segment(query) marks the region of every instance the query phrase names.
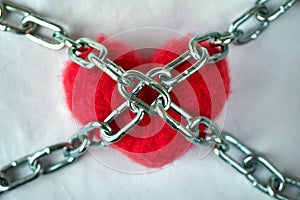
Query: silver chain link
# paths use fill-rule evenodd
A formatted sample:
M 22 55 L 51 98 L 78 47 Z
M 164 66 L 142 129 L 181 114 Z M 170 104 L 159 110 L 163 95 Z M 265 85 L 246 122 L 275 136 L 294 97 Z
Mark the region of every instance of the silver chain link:
M 54 33 L 59 33 L 65 35 L 66 35 L 66 31 L 63 28 L 56 24 L 48 21 L 35 15 L 31 14 L 26 16 L 22 19 L 22 27 L 27 27 L 31 25 L 34 25 L 35 29 L 28 31 L 25 35 L 27 38 L 34 42 L 50 49 L 57 50 L 58 50 L 62 49 L 65 45 L 65 44 L 61 42 L 57 42 L 54 38 L 53 40 Z M 39 34 L 35 31 L 37 27 L 45 28 L 50 30 L 53 32 L 51 38 L 49 38 Z
M 189 141 L 198 146 L 211 145 L 216 155 L 232 166 L 239 172 L 247 177 L 254 186 L 273 197 L 280 199 L 300 199 L 300 182 L 295 179 L 285 176 L 266 159 L 251 150 L 235 138 L 227 134 L 222 134 L 219 128 L 212 120 L 203 116 L 193 117 L 182 108 L 173 103 L 170 96 L 172 88 L 193 75 L 208 63 L 215 63 L 225 58 L 228 54 L 228 44 L 244 44 L 255 39 L 267 28 L 269 24 L 280 16 L 295 4 L 296 0 L 287 0 L 278 8 L 273 9 L 267 6 L 268 0 L 258 0 L 254 6 L 234 21 L 225 33 L 210 32 L 193 37 L 188 44 L 190 49 L 163 67 L 153 69 L 145 74 L 134 70 L 126 71 L 107 58 L 107 50 L 105 46 L 88 38 L 82 38 L 75 40 L 69 38 L 67 32 L 59 25 L 44 19 L 20 7 L 0 1 L 0 30 L 24 35 L 32 41 L 50 49 L 59 50 L 65 46 L 69 47 L 68 53 L 71 60 L 81 66 L 88 69 L 97 67 L 118 83 L 119 91 L 126 100 L 123 104 L 111 112 L 103 122 L 90 122 L 75 134 L 69 138 L 68 142 L 50 146 L 12 162 L 0 169 L 0 193 L 9 190 L 26 183 L 40 176 L 57 170 L 72 163 L 91 146 L 100 147 L 107 146 L 120 140 L 143 119 L 145 112 L 159 116 L 174 129 L 180 133 Z M 122 113 L 128 109 L 135 114 L 134 119 L 115 133 L 109 125 Z M 157 97 L 150 105 L 136 96 L 145 86 L 159 92 Z M 258 170 L 259 164 L 272 173 L 266 185 L 255 174 Z M 194 59 L 194 64 L 176 76 L 172 77 L 172 71 L 190 59 Z M 18 178 L 12 178 L 15 171 L 22 165 L 27 165 L 31 171 L 27 176 Z M 207 42 L 220 47 L 220 51 L 211 56 L 205 48 L 198 45 L 203 42 Z M 228 152 L 232 146 L 245 155 L 241 162 L 236 161 Z M 16 14 L 21 16 L 20 24 L 10 24 L 4 20 L 10 14 Z M 48 165 L 47 158 L 57 151 L 62 153 L 63 159 Z M 172 109 L 186 121 L 186 125 L 176 120 L 167 113 Z M 52 37 L 44 36 L 35 31 L 37 27 L 51 30 Z M 299 190 L 298 196 L 286 195 L 287 185 Z M 259 21 L 258 25 L 244 29 L 245 24 L 253 17 Z M 85 59 L 80 57 L 77 53 L 87 49 L 92 50 Z M 205 126 L 206 138 L 200 138 L 200 124 Z M 153 81 L 156 75 L 160 81 Z M 134 89 L 128 91 L 129 87 Z
M 275 20 L 283 14 L 297 2 L 297 0 L 285 0 L 284 3 L 280 5 L 276 10 L 276 8 L 274 9 L 267 7 L 267 5 L 266 4 L 272 0 L 259 0 L 255 3 L 258 5 L 262 5 L 265 6 L 266 12 L 258 13 L 259 14 L 255 17 L 259 20 L 262 21 L 273 21 Z M 275 10 L 272 12 L 270 12 L 270 10 Z
M 22 35 L 32 31 L 35 29 L 35 25 L 30 23 L 31 24 L 27 24 L 27 26 L 22 26 L 21 23 L 16 25 L 4 22 L 4 18 L 8 16 L 6 15 L 13 14 L 20 15 L 22 19 L 23 19 L 31 14 L 31 12 L 23 8 L 19 7 L 15 5 L 7 4 L 9 3 L 4 3 L 0 1 L 0 30 L 2 31 L 15 33 L 19 34 L 23 34 Z

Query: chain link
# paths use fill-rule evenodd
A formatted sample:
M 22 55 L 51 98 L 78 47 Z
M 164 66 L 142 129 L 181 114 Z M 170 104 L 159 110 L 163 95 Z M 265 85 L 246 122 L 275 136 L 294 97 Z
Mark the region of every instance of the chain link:
M 40 163 L 39 162 L 35 162 L 33 165 L 29 162 L 30 156 L 26 156 L 22 158 L 12 162 L 3 167 L 2 167 L 0 171 L 3 177 L 0 178 L 4 181 L 1 181 L 0 189 L 0 193 L 14 188 L 21 185 L 26 183 L 35 179 L 40 175 L 41 171 L 42 168 Z M 20 178 L 15 180 L 10 180 L 8 174 L 9 172 L 12 176 L 14 174 L 13 171 L 16 171 L 21 165 L 25 165 L 26 163 L 29 169 L 30 169 L 31 173 Z
M 95 136 L 97 139 L 97 134 L 94 130 L 100 130 L 100 132 L 111 132 L 111 129 L 106 123 L 98 121 L 94 121 L 89 123 L 82 128 L 75 134 L 69 138 L 68 143 L 71 145 L 63 149 L 64 151 L 64 155 L 67 156 L 72 157 L 76 157 L 80 156 L 85 152 L 88 147 L 93 146 L 99 147 L 106 146 L 103 142 L 102 140 L 94 140 Z
M 71 60 L 84 68 L 91 69 L 97 66 L 92 62 L 90 60 L 86 60 L 83 58 L 77 55 L 76 52 L 80 51 L 81 49 L 86 47 L 88 48 L 92 48 L 92 50 L 100 51 L 99 52 L 99 54 L 95 57 L 97 57 L 101 60 L 102 60 L 106 57 L 107 53 L 107 49 L 101 44 L 88 38 L 81 38 L 75 41 L 76 45 L 77 46 L 71 46 L 68 51 L 69 57 Z
M 300 198 L 300 181 L 298 181 L 288 177 L 285 177 L 285 183 L 286 185 L 284 190 L 282 191 L 278 191 L 275 185 L 276 185 L 275 181 L 277 180 L 275 179 L 271 179 L 269 186 L 270 186 L 273 193 L 274 193 L 273 196 L 278 199 L 281 200 L 286 200 L 290 199 L 299 200 Z M 290 189 L 294 189 L 299 192 L 295 195 L 295 199 L 293 195 L 285 194 L 288 189 L 286 189 L 288 186 L 292 188 Z
M 199 55 L 202 56 L 201 54 L 202 52 L 199 54 L 198 45 L 200 43 L 208 40 L 210 42 L 218 40 L 218 38 L 222 37 L 222 34 L 221 34 L 217 32 L 209 32 L 204 34 L 198 35 L 192 38 L 189 43 L 189 48 L 192 55 L 195 59 L 199 59 Z M 229 51 L 228 46 L 226 43 L 219 43 L 220 48 L 221 46 L 221 51 L 218 53 L 209 56 L 209 62 L 217 62 L 223 59 L 227 56 Z
M 143 119 L 144 115 L 144 111 L 141 109 L 137 108 L 134 112 L 136 115 L 133 119 L 116 133 L 108 132 L 108 131 L 100 133 L 101 139 L 102 140 L 104 145 L 108 145 L 112 143 L 118 142 L 120 140 L 132 129 Z M 111 112 L 111 113 L 104 121 L 104 123 L 108 124 L 115 120 L 115 119 L 127 109 L 128 109 L 128 102 L 125 102 L 118 107 L 118 108 Z
M 31 25 L 34 25 L 35 27 L 44 28 L 53 31 L 52 36 L 51 38 L 50 38 L 43 36 L 35 31 L 36 29 L 27 32 L 25 36 L 32 41 L 45 47 L 51 49 L 56 50 L 60 50 L 66 45 L 62 42 L 57 43 L 57 42 L 53 37 L 54 33 L 60 33 L 64 35 L 68 34 L 67 33 L 63 28 L 56 24 L 48 21 L 33 14 L 25 16 L 22 20 L 22 27 L 27 27 Z
M 41 158 L 47 157 L 47 156 L 52 154 L 53 152 L 61 150 L 63 152 L 62 150 L 66 149 L 64 148 L 69 148 L 72 146 L 68 143 L 61 143 L 59 144 L 53 145 L 45 148 L 42 150 L 35 153 L 31 156 L 28 158 L 28 162 L 29 162 L 31 166 L 33 166 L 37 165 L 37 163 L 41 164 L 42 167 L 41 172 L 44 174 L 50 173 L 55 171 L 74 162 L 76 157 L 64 156 L 65 158 L 62 160 L 57 162 L 50 165 L 45 165 L 41 163 Z
M 93 53 L 88 54 L 88 58 L 91 63 L 91 65 L 99 68 L 114 80 L 119 83 L 128 87 L 134 84 L 133 83 L 130 79 L 124 77 L 125 70 L 121 67 L 117 65 L 113 62 L 107 58 L 103 57 L 102 58 L 98 56 Z
M 180 133 L 186 138 L 190 141 L 192 141 L 197 137 L 197 133 L 192 132 L 185 126 L 181 123 L 176 120 L 170 115 L 167 112 L 164 108 L 164 107 L 161 101 L 157 101 L 156 107 L 156 111 L 161 118 L 167 123 L 169 124 L 169 126 Z M 171 103 L 171 109 L 178 112 L 179 115 L 184 117 L 184 119 L 189 123 L 192 117 L 186 112 L 181 108 L 180 108 L 173 103 Z
M 174 103 L 172 101 L 170 108 L 170 109 L 174 111 L 182 117 L 183 117 L 186 122 L 187 125 L 182 125 L 184 124 L 176 120 L 165 110 L 161 100 L 159 99 L 156 105 L 156 113 L 167 123 L 175 130 L 176 130 L 180 133 L 189 141 L 198 146 L 208 145 L 212 142 L 213 142 L 217 141 L 220 134 L 220 131 L 218 127 L 213 121 L 206 117 L 202 116 L 201 116 L 194 118 L 182 108 L 178 106 Z M 206 140 L 202 138 L 199 137 L 200 132 L 199 125 L 204 125 L 207 129 L 205 133 L 207 138 Z
M 13 24 L 6 22 L 5 21 L 6 16 L 10 14 L 20 15 L 22 19 L 25 17 L 30 15 L 32 13 L 31 12 L 23 8 L 10 4 L 1 2 L 0 5 L 0 29 L 1 31 L 10 32 L 18 34 L 25 34 L 30 32 L 34 30 L 36 27 L 34 24 L 30 23 L 29 23 L 25 26 L 23 26 L 21 22 L 18 24 Z
M 209 55 L 206 49 L 202 47 L 198 46 L 196 46 L 196 43 L 192 43 L 194 44 L 190 44 L 190 50 L 184 53 L 166 65 L 163 69 L 165 71 L 171 72 L 172 70 L 176 70 L 177 66 L 178 67 L 185 62 L 186 62 L 191 58 L 195 58 L 193 59 L 197 61 L 187 69 L 182 72 L 175 77 L 174 77 L 163 75 L 160 78 L 162 84 L 168 87 L 172 87 L 177 85 L 193 75 L 200 70 L 203 66 L 207 64 L 209 60 Z M 195 39 L 194 38 L 189 41 L 194 41 Z
M 53 39 L 54 39 L 61 43 L 66 44 L 64 45 L 70 48 L 73 47 L 77 47 L 77 49 L 81 49 L 83 48 L 81 44 L 75 43 L 77 42 L 67 36 L 67 34 L 60 31 L 60 32 L 55 31 L 53 34 Z
M 228 31 L 230 33 L 237 36 L 233 41 L 234 44 L 244 44 L 249 42 L 255 39 L 268 27 L 270 21 L 266 20 L 262 21 L 257 21 L 260 23 L 257 25 L 252 25 L 254 26 L 249 28 L 245 29 L 240 28 L 249 22 L 247 21 L 250 21 L 252 17 L 256 17 L 259 13 L 261 13 L 265 11 L 265 7 L 261 5 L 256 5 L 256 6 L 252 8 L 245 13 L 240 17 L 237 19 L 229 26 Z
M 272 196 L 274 196 L 274 192 L 270 186 L 269 185 L 272 179 L 273 180 L 277 180 L 279 184 L 277 188 L 279 192 L 281 192 L 285 186 L 285 179 L 284 177 L 274 165 L 263 157 L 258 155 L 248 155 L 248 156 L 244 158 L 243 163 L 244 161 L 244 166 L 247 170 L 249 168 L 248 172 L 246 176 L 253 186 L 257 187 L 261 191 L 271 195 Z M 270 172 L 271 172 L 272 176 L 270 178 L 269 176 L 269 181 L 267 185 L 263 183 L 258 179 L 254 173 L 257 169 L 258 164 L 261 164 L 264 168 Z
M 283 4 L 281 5 L 276 9 L 268 8 L 266 4 L 271 0 L 258 0 L 256 3 L 256 5 L 263 5 L 266 9 L 267 12 L 263 13 L 263 12 L 257 14 L 257 19 L 263 21 L 273 21 L 275 20 L 283 14 L 297 2 L 297 0 L 285 0 Z M 270 10 L 274 10 L 274 12 L 271 12 L 270 14 Z

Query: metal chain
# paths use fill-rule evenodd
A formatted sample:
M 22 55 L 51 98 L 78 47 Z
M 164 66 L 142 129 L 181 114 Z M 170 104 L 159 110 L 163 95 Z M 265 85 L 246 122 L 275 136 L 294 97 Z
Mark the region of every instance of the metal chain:
M 0 30 L 24 35 L 34 42 L 51 49 L 57 50 L 61 49 L 65 46 L 72 47 L 73 50 L 78 50 L 78 43 L 81 43 L 80 40 L 76 42 L 68 37 L 66 31 L 62 27 L 55 23 L 40 17 L 21 7 L 0 1 Z M 298 0 L 285 0 L 284 3 L 277 8 L 271 8 L 266 5 L 272 0 L 257 0 L 253 7 L 248 10 L 231 23 L 227 31 L 222 34 L 215 32 L 207 34 L 208 38 L 199 38 L 196 40 L 202 40 L 209 39 L 215 43 L 221 45 L 222 49 L 222 55 L 217 55 L 213 57 L 214 61 L 224 58 L 227 54 L 227 45 L 231 43 L 238 44 L 245 44 L 257 38 L 269 25 L 273 21 L 277 19 L 296 3 Z M 4 17 L 10 14 L 14 14 L 21 15 L 22 19 L 19 24 L 15 24 L 5 23 Z M 45 28 L 53 31 L 52 38 L 50 38 L 40 35 L 36 31 L 37 27 Z M 254 17 L 257 21 L 259 25 L 247 25 L 251 27 L 242 28 Z M 83 41 L 84 44 L 89 45 L 86 41 Z M 101 46 L 100 50 L 104 50 Z M 59 43 L 55 42 L 59 40 Z
M 228 44 L 233 43 L 237 45 L 245 44 L 257 38 L 269 25 L 273 21 L 283 14 L 298 1 L 296 0 L 284 0 L 284 3 L 277 8 L 267 7 L 267 3 L 272 0 L 257 0 L 254 6 L 248 10 L 235 20 L 230 25 L 227 31 L 222 34 L 222 36 L 217 38 L 213 43 L 220 44 Z M 251 18 L 255 18 L 258 24 L 253 23 L 249 23 L 251 20 Z M 248 23 L 248 28 L 247 26 Z
M 0 30 L 2 31 L 15 33 L 20 34 L 25 34 L 29 32 L 31 32 L 35 29 L 35 25 L 30 23 L 31 24 L 27 24 L 27 26 L 15 25 L 8 23 L 7 24 L 4 20 L 5 16 L 6 16 L 13 13 L 13 14 L 20 15 L 22 18 L 23 19 L 31 14 L 31 12 L 23 8 L 21 8 L 17 6 L 5 3 L 4 4 L 1 0 L 0 5 Z
M 221 142 L 213 145 L 214 151 L 215 154 L 242 174 L 256 187 L 263 192 L 277 199 L 284 200 L 300 200 L 300 181 L 289 177 L 283 174 L 269 161 L 264 157 L 251 150 L 237 139 L 229 134 L 224 133 L 218 137 Z M 263 168 L 264 168 L 271 173 L 271 175 L 266 183 L 262 182 L 263 177 L 255 174 L 259 174 L 258 171 L 264 171 L 260 168 L 258 168 L 259 164 Z M 240 161 L 236 160 L 233 155 L 229 152 L 230 147 L 238 150 L 241 154 L 246 155 Z M 293 194 L 290 192 L 294 190 Z
M 72 163 L 80 156 L 86 152 L 87 148 L 92 146 L 97 147 L 105 147 L 120 140 L 125 135 L 143 119 L 144 113 L 140 110 L 136 110 L 136 117 L 116 133 L 115 134 L 109 125 L 109 123 L 113 121 L 123 112 L 128 108 L 126 101 L 118 108 L 112 111 L 104 121 L 105 122 L 91 122 L 86 125 L 75 134 L 71 136 L 67 142 L 53 145 L 14 161 L 4 166 L 0 170 L 0 193 L 10 190 L 33 180 L 43 174 L 47 174 L 55 171 Z M 11 179 L 14 175 L 14 173 L 18 168 L 26 163 L 31 171 L 29 175 L 15 179 L 16 178 Z M 45 158 L 56 151 L 61 151 L 64 159 L 51 164 Z
M 68 142 L 61 143 L 53 145 L 14 161 L 6 165 L 0 169 L 0 193 L 10 190 L 26 183 L 35 179 L 41 175 L 53 172 L 74 162 L 76 159 L 78 157 L 84 153 L 87 147 L 92 146 L 105 146 L 100 142 L 96 142 L 92 140 L 91 134 L 94 129 L 99 129 L 102 131 L 106 131 L 110 129 L 103 123 L 99 122 L 91 122 L 84 127 L 71 137 Z M 17 169 L 26 164 L 31 172 L 31 173 L 23 177 L 15 177 Z M 54 163 L 53 164 L 53 160 L 49 165 L 50 159 L 46 158 L 56 151 L 60 151 L 64 158 Z
M 215 154 L 227 162 L 248 178 L 252 184 L 264 192 L 278 199 L 297 199 L 285 193 L 287 185 L 300 189 L 300 182 L 294 179 L 285 176 L 263 157 L 250 150 L 236 139 L 228 134 L 221 135 L 219 127 L 211 120 L 203 116 L 193 117 L 182 108 L 171 101 L 170 94 L 172 88 L 193 75 L 208 63 L 217 62 L 225 58 L 228 53 L 228 47 L 229 43 L 244 44 L 258 37 L 268 26 L 270 22 L 275 20 L 294 4 L 296 0 L 285 1 L 279 8 L 271 9 L 266 6 L 268 0 L 258 0 L 253 7 L 232 23 L 225 33 L 211 32 L 195 36 L 189 41 L 189 50 L 163 67 L 153 69 L 145 74 L 134 70 L 126 71 L 107 58 L 107 49 L 101 44 L 88 38 L 82 38 L 75 40 L 69 38 L 66 31 L 59 25 L 44 19 L 18 6 L 0 2 L 0 30 L 24 35 L 32 41 L 50 49 L 59 50 L 65 46 L 69 47 L 68 53 L 71 60 L 83 67 L 89 69 L 97 67 L 107 74 L 118 83 L 118 89 L 126 101 L 116 109 L 102 122 L 92 122 L 83 127 L 66 142 L 47 147 L 39 151 L 12 162 L 0 169 L 0 193 L 14 188 L 35 179 L 40 175 L 53 172 L 75 161 L 77 157 L 85 153 L 87 148 L 91 146 L 96 146 L 100 147 L 107 146 L 120 140 L 143 119 L 145 112 L 159 116 L 174 129 L 179 131 L 187 140 L 199 146 L 212 145 L 214 149 Z M 127 108 L 137 116 L 115 134 L 109 125 Z M 145 86 L 159 92 L 157 97 L 150 105 L 138 97 L 138 94 Z M 258 171 L 259 163 L 272 173 L 267 184 L 261 183 L 254 173 Z M 11 178 L 17 168 L 24 164 L 28 165 L 31 171 L 29 175 L 15 179 Z M 233 146 L 246 155 L 240 164 L 228 154 L 229 146 Z M 174 78 L 172 75 L 172 70 L 193 58 L 195 63 Z M 202 42 L 209 42 L 220 47 L 220 52 L 210 55 L 205 47 L 198 46 Z M 56 151 L 62 151 L 64 159 L 49 165 L 46 158 Z M 19 25 L 11 24 L 4 20 L 9 13 L 21 15 L 22 19 Z M 252 16 L 261 23 L 247 30 L 242 28 Z M 171 109 L 186 120 L 186 125 L 176 120 L 168 114 Z M 52 37 L 43 36 L 36 31 L 37 27 L 48 29 L 52 32 Z M 85 59 L 80 57 L 77 53 L 88 49 L 92 50 Z M 199 138 L 200 125 L 205 126 L 206 138 Z M 153 79 L 157 76 L 159 81 Z M 130 92 L 128 88 L 133 88 Z

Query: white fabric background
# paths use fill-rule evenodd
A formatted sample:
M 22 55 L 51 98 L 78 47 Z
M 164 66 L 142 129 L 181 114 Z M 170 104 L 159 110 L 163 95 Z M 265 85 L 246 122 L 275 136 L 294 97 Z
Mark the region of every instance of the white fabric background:
M 256 41 L 243 46 L 231 46 L 229 59 L 232 81 L 232 93 L 228 102 L 224 128 L 254 149 L 265 154 L 283 172 L 300 177 L 299 145 L 300 139 L 300 128 L 299 124 L 300 114 L 299 55 L 300 51 L 299 4 L 274 23 Z M 43 177 L 17 189 L 1 195 L 0 199 L 14 200 L 21 199 L 151 199 L 271 199 L 256 189 L 243 177 L 212 154 L 203 160 L 197 159 L 197 150 L 187 153 L 177 164 L 154 173 L 139 175 L 126 174 L 113 170 L 98 163 L 88 154 L 74 164 L 55 173 Z M 64 62 L 67 58 L 66 49 L 58 52 L 48 50 L 32 43 L 23 37 L 6 33 L 0 33 L 1 48 L 0 53 L 0 130 L 0 166 L 45 146 L 64 141 L 78 129 L 64 103 L 61 76 Z M 186 33 L 200 33 L 212 30 L 222 31 L 238 16 L 253 5 L 254 1 L 246 1 L 232 0 L 228 1 L 218 0 L 205 1 L 195 0 L 178 1 L 172 0 L 134 1 L 110 0 L 42 1 L 34 0 L 28 1 L 14 0 L 13 3 L 19 3 L 64 26 L 74 38 L 84 36 L 95 38 L 98 33 L 114 34 L 129 29 L 153 26 L 173 29 Z

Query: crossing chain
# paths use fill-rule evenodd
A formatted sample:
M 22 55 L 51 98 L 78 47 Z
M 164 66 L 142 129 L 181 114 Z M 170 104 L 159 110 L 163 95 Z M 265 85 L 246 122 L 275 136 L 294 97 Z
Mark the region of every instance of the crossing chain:
M 278 199 L 300 199 L 300 182 L 281 173 L 272 163 L 262 156 L 251 150 L 234 137 L 225 133 L 221 134 L 219 127 L 210 119 L 203 116 L 193 117 L 182 108 L 172 102 L 170 95 L 172 88 L 191 77 L 208 63 L 215 63 L 225 58 L 228 54 L 228 44 L 245 44 L 255 39 L 275 20 L 295 4 L 297 0 L 287 0 L 277 8 L 268 7 L 269 0 L 258 0 L 252 8 L 247 11 L 234 21 L 224 33 L 210 32 L 192 37 L 189 43 L 188 50 L 163 67 L 155 68 L 144 74 L 135 70 L 125 70 L 107 58 L 107 49 L 101 44 L 88 38 L 82 38 L 75 40 L 69 38 L 65 29 L 56 23 L 47 20 L 21 7 L 0 1 L 0 30 L 24 35 L 34 42 L 50 49 L 59 50 L 66 46 L 69 48 L 68 55 L 71 60 L 86 69 L 99 68 L 117 82 L 119 91 L 126 100 L 117 108 L 111 112 L 103 122 L 97 121 L 88 123 L 66 142 L 53 145 L 14 161 L 0 169 L 0 193 L 14 188 L 35 179 L 40 175 L 53 172 L 72 163 L 80 156 L 84 154 L 89 147 L 105 147 L 120 140 L 141 121 L 146 113 L 159 116 L 174 129 L 184 136 L 187 140 L 199 146 L 207 145 L 212 146 L 216 155 L 229 164 L 242 174 L 256 187 L 265 193 Z M 126 110 L 134 113 L 136 117 L 115 133 L 109 124 L 115 120 L 118 116 Z M 156 91 L 159 96 L 150 104 L 139 98 L 138 93 L 146 86 Z M 260 165 L 272 173 L 266 184 L 256 174 Z M 219 47 L 220 51 L 214 54 L 209 54 L 206 48 L 198 45 L 203 42 L 208 42 Z M 194 60 L 190 67 L 174 77 L 172 71 L 189 60 Z M 20 177 L 14 177 L 15 172 L 23 165 L 27 165 L 31 173 Z M 229 148 L 235 148 L 245 156 L 242 160 L 238 161 L 229 154 Z M 6 21 L 7 15 L 17 15 L 21 16 L 20 24 L 12 24 Z M 167 113 L 172 110 L 184 119 L 186 125 L 176 120 Z M 53 163 L 49 158 L 55 152 L 60 152 L 63 158 Z M 207 134 L 205 138 L 199 138 L 199 125 L 205 125 Z M 37 32 L 37 28 L 49 29 L 53 37 L 45 36 Z M 87 49 L 94 50 L 85 58 L 80 57 L 77 53 Z M 288 193 L 288 187 L 296 189 L 298 193 L 294 195 Z M 252 17 L 259 23 L 253 26 L 248 24 Z M 158 81 L 154 81 L 154 77 L 158 77 Z

